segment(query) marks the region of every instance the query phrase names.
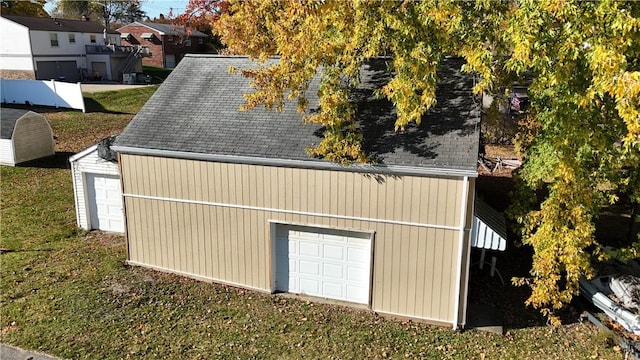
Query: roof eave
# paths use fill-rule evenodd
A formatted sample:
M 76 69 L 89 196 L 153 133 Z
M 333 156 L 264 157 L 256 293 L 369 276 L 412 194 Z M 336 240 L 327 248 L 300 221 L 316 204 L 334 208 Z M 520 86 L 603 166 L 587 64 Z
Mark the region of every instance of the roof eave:
M 123 26 L 117 29 L 118 31 L 121 29 L 131 25 L 136 25 L 143 26 L 156 32 L 160 35 L 166 35 L 165 33 L 161 31 L 146 24 L 135 21 L 129 24 Z
M 346 166 L 335 163 L 313 159 L 307 160 L 284 159 L 278 158 L 270 158 L 255 156 L 246 156 L 215 154 L 208 154 L 158 149 L 152 149 L 115 145 L 111 147 L 114 151 L 127 154 L 164 157 L 193 160 L 271 166 L 276 166 L 296 168 L 303 168 L 344 171 L 378 174 L 424 176 L 455 177 L 478 177 L 477 169 L 448 168 L 444 167 L 410 166 L 402 165 L 374 165 L 354 164 Z
M 70 163 L 78 160 L 97 150 L 98 145 L 96 144 L 95 144 L 69 157 L 69 161 Z

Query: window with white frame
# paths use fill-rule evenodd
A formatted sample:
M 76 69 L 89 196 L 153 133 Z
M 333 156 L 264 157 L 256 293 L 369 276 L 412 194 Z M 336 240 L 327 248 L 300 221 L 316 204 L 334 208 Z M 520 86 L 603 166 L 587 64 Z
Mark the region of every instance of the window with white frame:
M 204 42 L 202 37 L 201 37 L 199 38 L 198 39 L 198 44 L 203 44 L 203 42 Z
M 49 34 L 50 38 L 50 43 L 52 47 L 57 47 L 59 46 L 58 39 L 58 34 L 56 33 L 51 33 Z
M 189 38 L 188 37 L 185 41 L 185 46 L 190 47 L 191 45 L 191 39 Z
M 75 43 L 75 34 L 71 33 L 69 33 L 68 36 L 69 43 Z

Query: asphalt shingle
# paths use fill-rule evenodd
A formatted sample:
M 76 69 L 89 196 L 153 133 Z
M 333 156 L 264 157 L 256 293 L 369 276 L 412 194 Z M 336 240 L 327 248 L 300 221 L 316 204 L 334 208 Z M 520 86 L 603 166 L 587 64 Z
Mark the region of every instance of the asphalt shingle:
M 182 27 L 170 24 L 165 24 L 149 22 L 134 22 L 133 25 L 140 24 L 146 26 L 162 33 L 166 35 L 183 35 L 188 34 L 184 27 Z M 191 30 L 189 33 L 190 36 L 199 37 L 207 37 L 208 35 L 196 30 Z M 123 25 L 119 30 L 125 27 Z
M 230 66 L 241 68 L 256 67 L 255 63 L 244 57 L 228 57 L 212 55 L 187 55 L 117 139 L 114 145 L 121 147 L 187 152 L 203 154 L 226 155 L 305 161 L 323 161 L 308 157 L 305 149 L 317 145 L 321 139 L 322 129 L 317 125 L 304 123 L 295 103 L 288 103 L 282 112 L 270 111 L 260 107 L 245 111 L 238 110 L 244 103 L 243 93 L 251 92 L 248 79 L 228 71 Z M 358 125 L 364 136 L 363 148 L 378 164 L 467 170 L 475 172 L 479 140 L 479 105 L 475 103 L 471 90 L 473 83 L 472 76 L 460 72 L 462 61 L 458 59 L 445 59 L 441 66 L 439 86 L 437 92 L 438 104 L 426 113 L 420 125 L 411 124 L 402 134 L 394 131 L 396 114 L 391 102 L 376 98 L 373 93 L 374 86 L 389 80 L 384 59 L 377 59 L 365 65 L 361 71 L 361 83 L 354 93 L 357 109 Z M 312 109 L 317 103 L 318 79 L 311 82 L 308 98 Z
M 18 109 L 10 108 L 4 108 L 4 107 L 0 109 L 0 139 L 11 139 L 17 120 L 19 119 L 29 112 L 29 110 Z
M 89 21 L 56 18 L 44 17 L 35 17 L 11 15 L 1 15 L 5 18 L 22 25 L 32 30 L 68 32 L 93 33 L 103 33 L 105 27 L 99 24 Z M 107 29 L 107 33 L 114 34 L 118 34 L 118 32 L 113 30 Z

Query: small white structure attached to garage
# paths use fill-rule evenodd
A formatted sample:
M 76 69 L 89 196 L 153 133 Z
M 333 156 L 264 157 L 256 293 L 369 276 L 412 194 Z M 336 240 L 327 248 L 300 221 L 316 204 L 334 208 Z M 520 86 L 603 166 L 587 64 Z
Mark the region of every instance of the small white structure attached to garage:
M 48 156 L 55 155 L 53 134 L 52 130 L 46 118 L 42 115 L 28 110 L 8 108 L 2 108 L 0 111 L 0 164 L 12 166 L 24 162 Z
M 122 233 L 124 232 L 124 220 L 121 189 L 119 173 L 117 164 L 103 159 L 98 156 L 98 146 L 94 145 L 76 154 L 69 159 L 71 165 L 78 226 L 86 230 L 99 230 Z

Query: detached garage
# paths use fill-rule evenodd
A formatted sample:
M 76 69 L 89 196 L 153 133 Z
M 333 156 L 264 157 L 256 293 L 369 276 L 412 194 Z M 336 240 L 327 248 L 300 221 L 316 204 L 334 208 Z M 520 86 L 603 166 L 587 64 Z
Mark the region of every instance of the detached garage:
M 119 153 L 128 245 L 127 263 L 266 292 L 288 292 L 364 305 L 378 313 L 413 318 L 457 328 L 465 324 L 476 170 L 479 141 L 479 110 L 472 98 L 473 77 L 460 73 L 461 61 L 447 58 L 442 66 L 438 105 L 423 118 L 421 126 L 411 125 L 402 135 L 394 132 L 395 113 L 392 105 L 375 97 L 373 86 L 388 77 L 384 60 L 374 60 L 362 68 L 358 97 L 358 123 L 364 135 L 363 145 L 378 164 L 343 166 L 308 156 L 305 149 L 318 143 L 323 130 L 317 125 L 304 123 L 292 103 L 279 112 L 263 110 L 238 111 L 244 100 L 242 94 L 251 91 L 246 78 L 228 71 L 229 67 L 244 68 L 255 66 L 248 58 L 204 55 L 187 55 L 116 140 L 112 148 Z M 309 104 L 317 104 L 318 78 L 310 84 Z
M 94 145 L 74 155 L 70 159 L 76 207 L 77 221 L 78 226 L 86 230 L 99 230 L 122 233 L 124 232 L 124 221 L 121 186 L 117 163 L 103 159 L 99 155 L 99 145 Z
M 5 165 L 14 166 L 20 163 L 44 157 L 55 155 L 53 133 L 48 121 L 43 115 L 28 110 L 7 108 L 0 109 L 0 164 Z

